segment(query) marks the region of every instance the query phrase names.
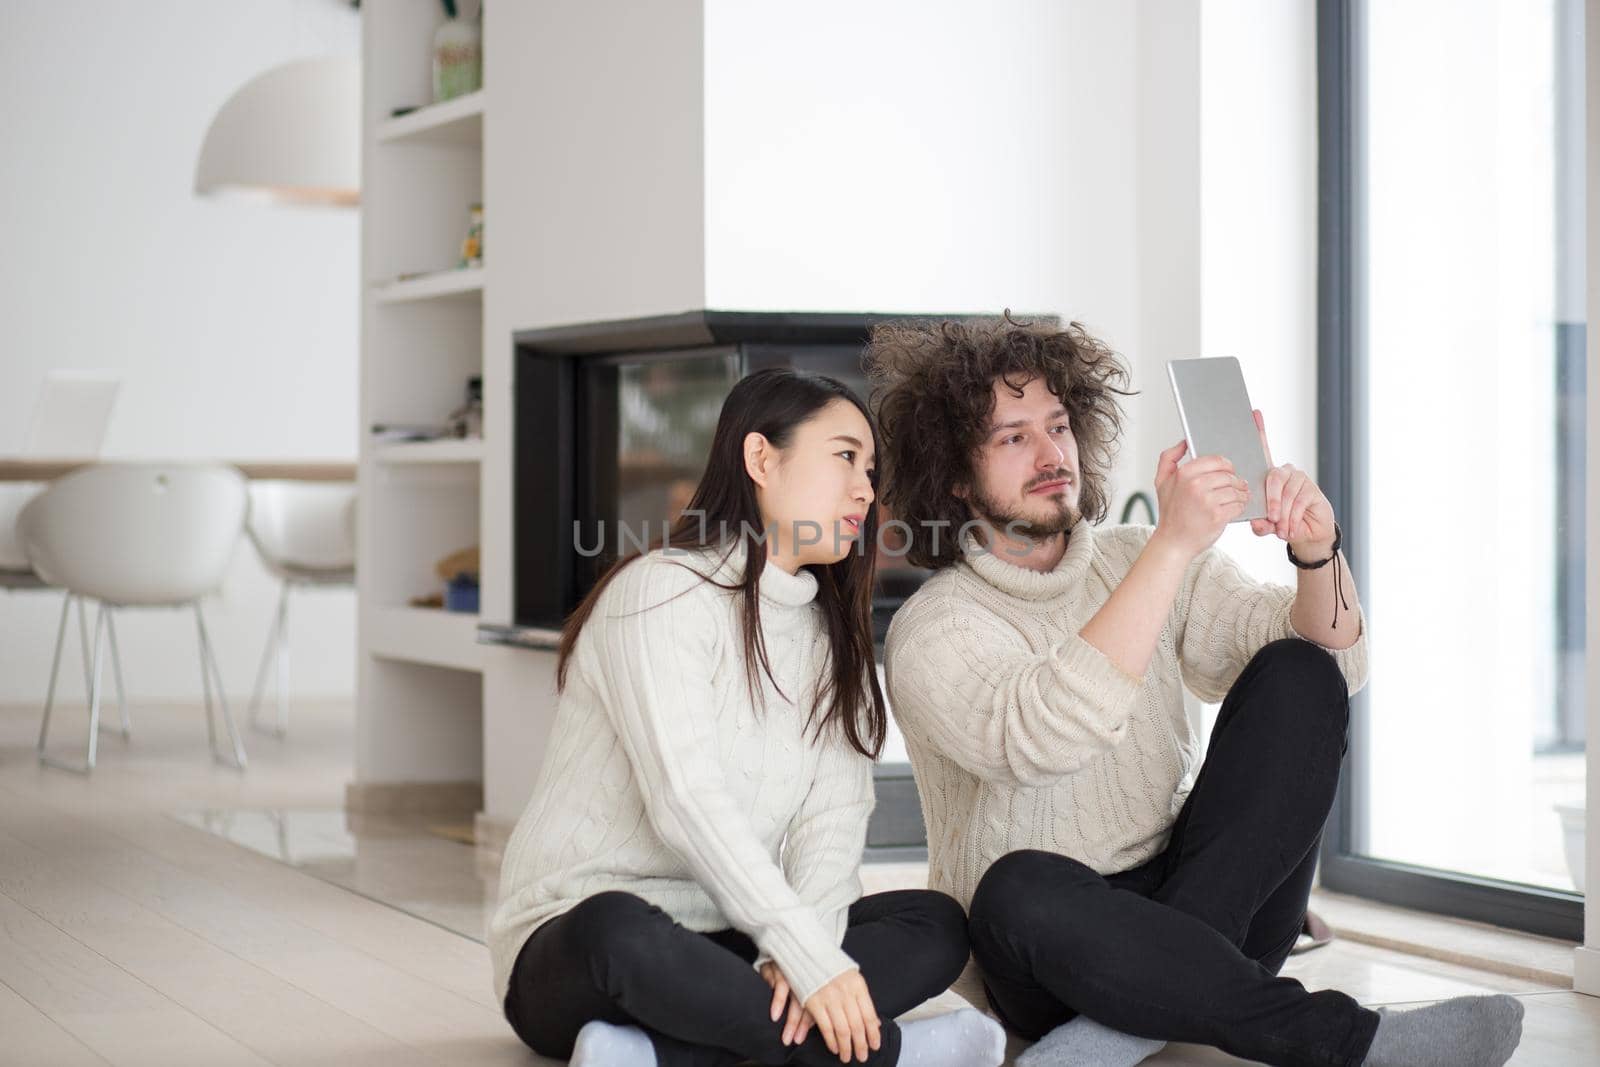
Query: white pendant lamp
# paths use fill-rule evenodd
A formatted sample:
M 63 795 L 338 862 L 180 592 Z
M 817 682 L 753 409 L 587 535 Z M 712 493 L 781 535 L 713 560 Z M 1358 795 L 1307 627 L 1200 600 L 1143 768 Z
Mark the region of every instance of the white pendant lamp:
M 329 57 L 291 61 L 258 75 L 235 92 L 218 111 L 206 134 L 196 169 L 195 192 L 201 195 L 243 194 L 283 203 L 355 206 L 359 201 L 361 67 L 357 58 Z

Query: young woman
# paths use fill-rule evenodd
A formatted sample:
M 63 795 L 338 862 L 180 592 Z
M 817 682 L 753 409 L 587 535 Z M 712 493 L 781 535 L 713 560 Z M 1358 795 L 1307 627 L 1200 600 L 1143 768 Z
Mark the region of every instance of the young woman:
M 740 380 L 723 405 L 703 480 L 662 548 L 622 562 L 602 578 L 566 623 L 556 671 L 560 702 L 543 766 L 504 856 L 500 904 L 488 931 L 498 993 L 514 1031 L 534 1051 L 590 1067 L 850 1062 L 960 1067 L 1001 1063 L 1005 1035 L 995 1023 L 971 1010 L 897 1026 L 894 1017 L 947 988 L 968 960 L 964 913 L 949 896 L 923 890 L 862 896 L 858 872 L 873 800 L 871 763 L 882 745 L 887 715 L 873 664 L 870 612 L 875 537 L 872 428 L 865 406 L 833 378 L 769 368 Z

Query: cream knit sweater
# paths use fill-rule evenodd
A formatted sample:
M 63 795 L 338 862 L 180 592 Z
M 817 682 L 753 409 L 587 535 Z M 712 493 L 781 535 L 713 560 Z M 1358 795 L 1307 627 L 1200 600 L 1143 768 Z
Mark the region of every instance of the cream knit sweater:
M 692 931 L 737 928 L 753 938 L 763 957 L 775 960 L 803 999 L 856 964 L 841 950 L 849 906 L 861 896 L 859 869 L 873 797 L 871 764 L 832 729 L 819 740 L 803 729 L 829 654 L 814 575 L 766 565 L 760 583 L 762 630 L 781 697 L 761 672 L 765 709 L 753 708 L 746 682 L 738 594 L 704 582 L 686 564 L 727 584 L 743 575 L 745 551 L 741 546 L 719 567 L 720 552 L 653 553 L 627 566 L 604 591 L 578 640 L 542 767 L 503 858 L 499 905 L 487 928 L 497 996 L 503 1003 L 517 954 L 535 928 L 594 894 L 620 889 L 656 905 Z
M 978 881 L 994 860 L 1016 849 L 1038 849 L 1070 856 L 1104 874 L 1128 869 L 1147 861 L 1161 850 L 1198 770 L 1199 744 L 1183 708 L 1183 685 L 1207 702 L 1220 702 L 1255 652 L 1275 639 L 1298 636 L 1290 622 L 1294 588 L 1254 581 L 1216 547 L 1203 552 L 1189 567 L 1144 678 L 1129 676 L 1077 634 L 1127 574 L 1154 528 L 1130 525 L 1098 528 L 1079 522 L 1057 567 L 1050 574 L 1031 571 L 966 541 L 964 560 L 930 578 L 895 615 L 887 640 L 886 670 L 891 706 L 906 740 L 929 834 L 930 885 L 969 905 Z M 1364 620 L 1352 617 L 1347 624 L 1363 634 L 1351 648 L 1331 652 L 1353 693 L 1365 683 L 1368 669 Z

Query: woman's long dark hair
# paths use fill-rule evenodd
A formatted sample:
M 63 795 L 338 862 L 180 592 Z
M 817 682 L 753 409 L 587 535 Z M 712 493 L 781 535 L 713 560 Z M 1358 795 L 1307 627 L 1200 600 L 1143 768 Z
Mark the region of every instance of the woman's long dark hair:
M 873 421 L 864 403 L 843 384 L 830 377 L 782 368 L 768 368 L 746 376 L 735 385 L 722 406 L 703 477 L 683 514 L 667 532 L 664 544 L 672 548 L 724 547 L 726 560 L 743 541 L 748 549 L 742 581 L 727 585 L 703 575 L 709 583 L 741 594 L 746 679 L 754 701 L 759 670 L 774 683 L 760 624 L 759 582 L 767 561 L 755 486 L 745 470 L 744 441 L 749 432 L 759 432 L 780 450 L 791 444 L 796 428 L 836 399 L 851 402 L 871 427 Z M 829 672 L 806 723 L 817 735 L 836 721 L 852 748 L 873 759 L 881 752 L 886 729 L 886 707 L 874 666 L 871 613 L 876 557 L 878 515 L 875 503 L 868 507 L 856 541 L 845 558 L 831 565 L 807 565 L 818 582 L 817 602 L 823 611 L 829 642 Z M 564 624 L 558 655 L 557 692 L 564 690 L 567 669 L 580 632 L 609 582 L 639 554 L 618 561 L 605 571 Z

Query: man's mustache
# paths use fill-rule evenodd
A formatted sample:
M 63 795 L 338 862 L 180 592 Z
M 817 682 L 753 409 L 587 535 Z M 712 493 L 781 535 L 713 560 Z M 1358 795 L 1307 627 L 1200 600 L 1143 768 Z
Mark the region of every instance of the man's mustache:
M 1063 469 L 1056 472 L 1047 474 L 1037 478 L 1032 481 L 1025 486 L 1025 490 L 1030 490 L 1044 484 L 1051 482 L 1073 477 L 1072 473 L 1067 470 Z

